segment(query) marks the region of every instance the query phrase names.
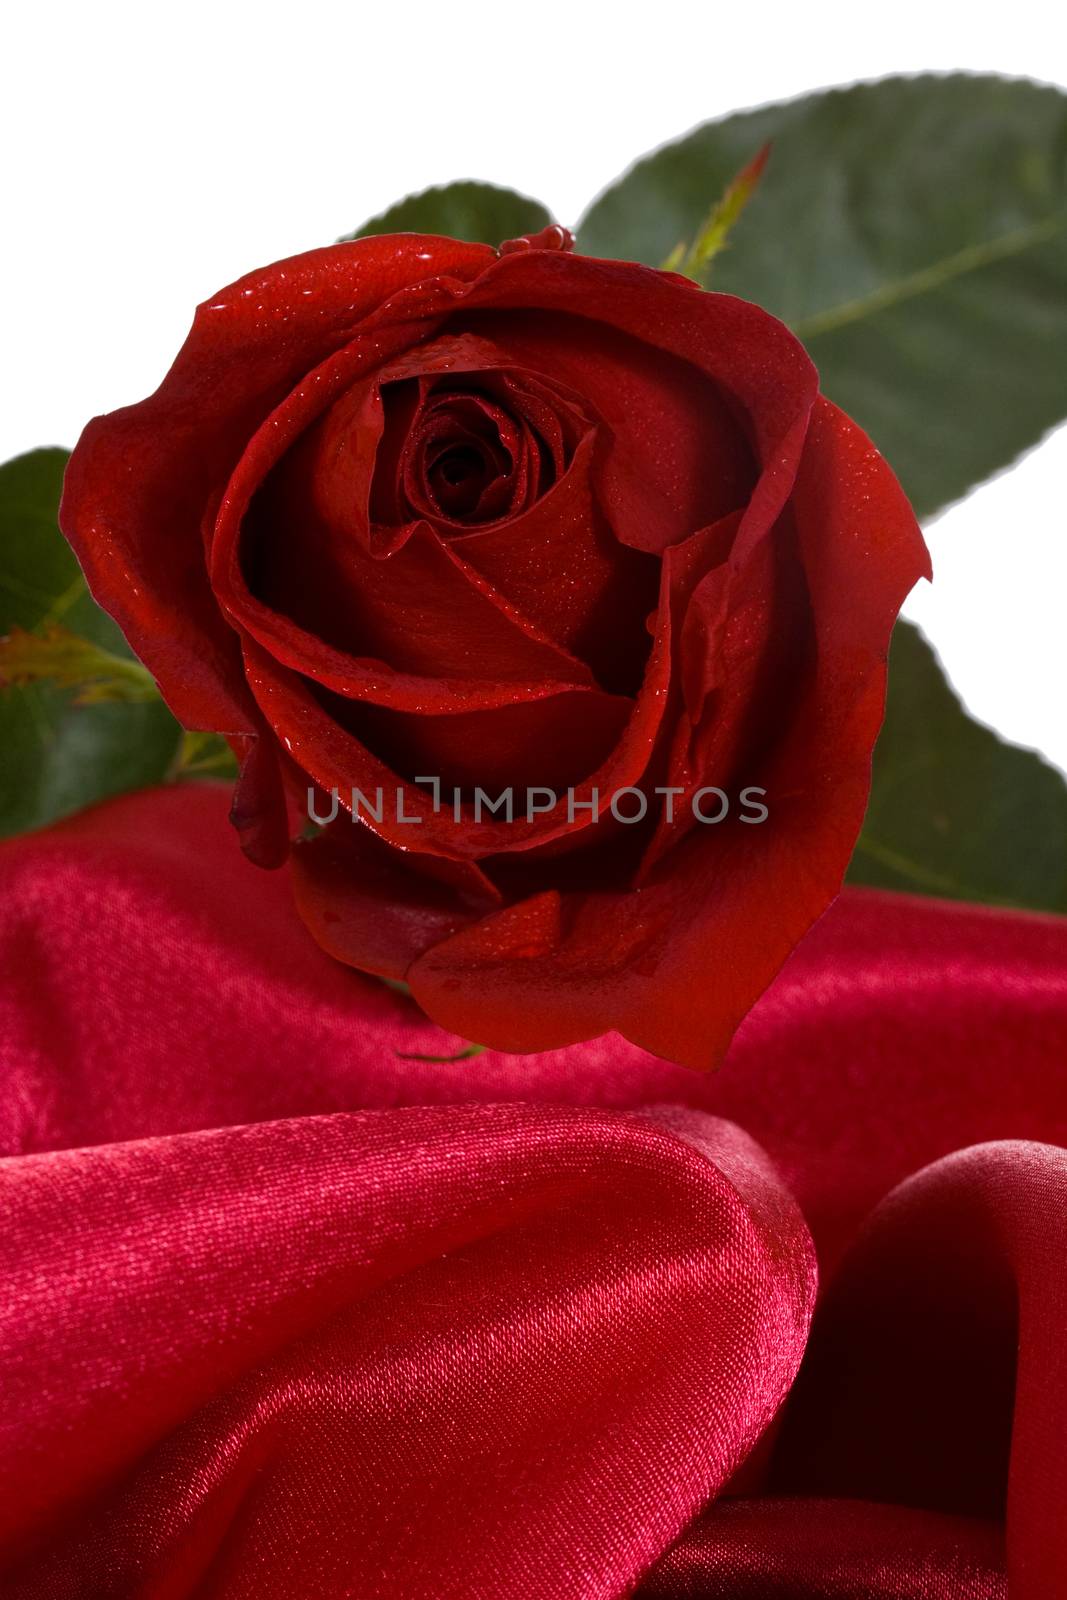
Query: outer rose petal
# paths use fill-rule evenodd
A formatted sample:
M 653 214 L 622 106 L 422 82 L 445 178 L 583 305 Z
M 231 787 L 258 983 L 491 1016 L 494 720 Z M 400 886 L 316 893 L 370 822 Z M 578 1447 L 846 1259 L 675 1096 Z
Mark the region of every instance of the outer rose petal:
M 297 909 L 320 946 L 341 961 L 350 962 L 353 950 L 359 951 L 361 970 L 395 980 L 403 980 L 415 951 L 426 949 L 484 915 L 487 909 L 499 904 L 500 894 L 474 864 L 453 862 L 436 857 L 416 856 L 390 847 L 366 827 L 343 820 L 297 846 L 293 858 L 293 882 Z
M 90 421 L 69 463 L 60 515 L 62 529 L 77 553 L 95 597 L 117 619 L 135 651 L 153 671 L 172 710 L 187 725 L 232 733 L 254 732 L 255 718 L 243 680 L 238 640 L 219 613 L 205 570 L 201 530 L 212 499 L 218 497 L 253 432 L 302 377 L 351 338 L 358 323 L 399 289 L 439 275 L 470 280 L 496 257 L 490 248 L 429 237 L 407 235 L 366 239 L 294 257 L 244 277 L 200 306 L 187 340 L 161 387 L 147 401 Z
M 883 716 L 887 643 L 901 601 L 929 565 L 920 533 L 897 481 L 865 435 L 827 400 L 818 400 L 791 504 L 807 572 L 815 638 L 815 659 L 785 743 L 767 776 L 769 820 L 761 825 L 698 826 L 663 860 L 646 886 L 633 893 L 566 895 L 555 938 L 523 956 L 524 906 L 510 907 L 453 936 L 416 961 L 407 976 L 417 1001 L 439 1024 L 484 1044 L 511 1051 L 536 1051 L 590 1038 L 613 1028 L 657 1055 L 703 1069 L 720 1059 L 737 1025 L 776 973 L 788 953 L 835 897 L 860 827 L 869 789 L 871 751 Z

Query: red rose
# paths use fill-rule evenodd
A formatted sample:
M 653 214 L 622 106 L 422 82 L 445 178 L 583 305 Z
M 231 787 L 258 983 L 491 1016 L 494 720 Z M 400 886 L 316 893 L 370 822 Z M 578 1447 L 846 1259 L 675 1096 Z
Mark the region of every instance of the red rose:
M 118 620 L 184 724 L 225 733 L 243 758 L 233 817 L 253 860 L 282 862 L 313 790 L 316 816 L 329 815 L 334 790 L 350 810 L 292 852 L 298 906 L 316 939 L 347 964 L 406 982 L 429 1015 L 464 1036 L 506 1050 L 541 1050 L 615 1030 L 658 1054 L 700 1067 L 712 1063 L 784 957 L 837 892 L 864 813 L 872 745 L 882 716 L 887 641 L 900 601 L 928 564 L 917 526 L 893 476 L 861 431 L 817 393 L 816 371 L 790 332 L 759 308 L 639 266 L 569 255 L 561 229 L 498 250 L 427 236 L 378 237 L 312 252 L 249 275 L 202 306 L 171 372 L 150 400 L 90 423 L 70 462 L 61 519 L 98 599 Z M 513 814 L 488 809 L 510 791 Z

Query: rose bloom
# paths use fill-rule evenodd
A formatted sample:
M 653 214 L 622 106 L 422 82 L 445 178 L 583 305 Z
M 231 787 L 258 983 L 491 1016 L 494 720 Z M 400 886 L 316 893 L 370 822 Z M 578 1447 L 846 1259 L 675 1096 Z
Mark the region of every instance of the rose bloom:
M 435 237 L 379 236 L 310 252 L 249 275 L 204 304 L 172 369 L 151 399 L 90 422 L 70 462 L 60 518 L 98 600 L 114 615 L 184 725 L 224 733 L 242 761 L 232 816 L 250 858 L 267 867 L 291 858 L 297 905 L 312 934 L 331 955 L 365 972 L 407 982 L 420 1006 L 445 1027 L 495 1049 L 535 1052 L 616 1030 L 656 1054 L 697 1067 L 712 1065 L 790 950 L 837 893 L 861 823 L 884 701 L 887 640 L 900 603 L 928 562 L 913 516 L 894 477 L 864 434 L 818 392 L 817 374 L 797 339 L 760 308 L 646 267 L 573 255 L 562 228 L 496 248 Z M 332 790 L 350 807 L 354 787 L 371 802 L 308 837 L 308 788 L 327 814 Z M 701 823 L 692 799 L 713 785 L 732 801 L 720 823 Z M 474 808 L 476 788 L 492 798 L 513 787 L 515 818 Z M 553 789 L 560 803 L 527 816 L 525 791 Z M 765 790 L 765 821 L 736 801 L 748 789 Z

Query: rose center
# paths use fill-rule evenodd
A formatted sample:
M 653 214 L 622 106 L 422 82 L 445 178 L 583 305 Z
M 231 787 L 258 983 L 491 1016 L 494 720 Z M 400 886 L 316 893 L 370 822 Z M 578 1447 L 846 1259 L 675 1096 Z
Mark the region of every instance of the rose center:
M 400 384 L 383 386 L 386 427 L 378 454 L 378 477 L 392 478 L 400 497 L 395 503 L 400 516 L 429 517 L 445 534 L 483 526 L 520 513 L 545 489 L 553 467 L 528 420 L 510 402 L 508 393 L 493 393 L 494 379 L 490 374 L 482 384 L 460 387 L 454 378 L 447 387 L 413 388 Z M 376 506 L 385 510 L 392 492 L 387 480 L 379 489 Z
M 485 441 L 466 441 L 447 443 L 436 452 L 429 452 L 425 467 L 425 478 L 428 497 L 445 516 L 457 520 L 469 518 L 475 515 L 487 487 L 506 472 L 510 464 L 494 459 L 494 453 Z

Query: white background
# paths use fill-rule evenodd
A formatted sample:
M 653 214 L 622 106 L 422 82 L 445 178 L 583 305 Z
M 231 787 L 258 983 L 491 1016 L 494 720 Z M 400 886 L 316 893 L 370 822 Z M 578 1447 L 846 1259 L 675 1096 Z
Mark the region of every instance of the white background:
M 2 257 L 0 460 L 41 443 L 72 444 L 88 416 L 142 397 L 157 385 L 187 329 L 194 304 L 247 269 L 333 239 L 409 191 L 468 175 L 508 184 L 542 198 L 562 221 L 575 221 L 589 199 L 638 155 L 711 116 L 829 84 L 902 71 L 969 69 L 1026 75 L 1067 86 L 1067 34 L 1050 3 L 861 5 L 761 0 L 640 5 L 524 0 L 355 4 L 179 0 L 133 5 L 94 0 L 79 7 L 40 3 L 12 8 L 2 31 L 4 66 L 0 105 L 7 243 Z M 939 519 L 930 531 L 937 583 L 919 590 L 906 609 L 923 625 L 972 711 L 1018 742 L 1035 745 L 1067 769 L 1067 431 L 1062 430 L 1015 469 Z

